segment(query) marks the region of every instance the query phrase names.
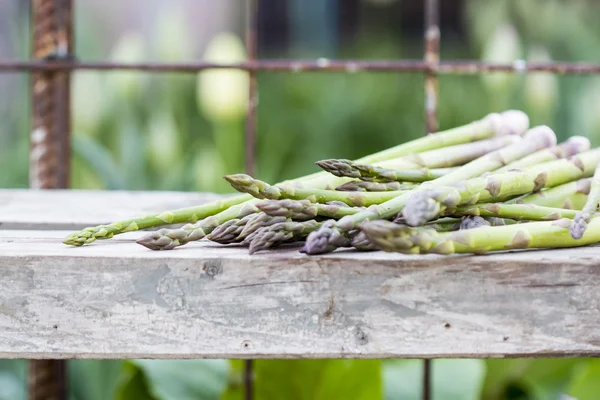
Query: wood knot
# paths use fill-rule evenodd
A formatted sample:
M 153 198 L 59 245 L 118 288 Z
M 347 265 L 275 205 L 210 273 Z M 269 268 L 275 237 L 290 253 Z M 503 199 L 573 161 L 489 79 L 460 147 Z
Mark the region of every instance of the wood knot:
M 354 335 L 356 340 L 359 345 L 365 345 L 369 342 L 368 335 L 363 331 L 361 327 L 357 326 L 355 329 Z
M 203 269 L 209 277 L 214 277 L 217 275 L 222 273 L 222 265 L 220 261 L 216 260 L 211 260 L 213 261 L 209 261 L 204 264 Z

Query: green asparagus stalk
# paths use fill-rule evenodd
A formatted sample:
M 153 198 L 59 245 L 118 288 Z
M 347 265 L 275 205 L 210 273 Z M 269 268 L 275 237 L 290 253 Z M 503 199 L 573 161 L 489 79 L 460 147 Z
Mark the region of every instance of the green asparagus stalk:
M 261 203 L 256 206 L 267 215 L 276 216 L 280 216 L 296 220 L 303 220 L 318 217 L 316 216 L 338 219 L 348 215 L 352 215 L 365 209 L 364 208 L 350 207 L 344 203 L 326 203 L 328 204 L 313 203 L 308 200 L 295 200 L 286 199 L 282 200 L 273 200 Z
M 591 218 L 588 228 L 580 239 L 572 239 L 569 230 L 571 220 L 566 219 L 544 222 L 533 222 L 495 227 L 490 227 L 446 233 L 439 233 L 432 229 L 422 228 L 410 228 L 385 221 L 379 221 L 365 222 L 360 228 L 377 248 L 389 252 L 406 252 L 407 248 L 413 252 L 442 254 L 469 253 L 481 254 L 491 251 L 499 251 L 513 249 L 558 248 L 574 247 L 598 243 L 600 239 L 600 217 Z
M 553 146 L 556 142 L 556 136 L 550 128 L 543 126 L 532 129 L 527 132 L 524 139 L 521 143 L 509 146 L 485 155 L 473 161 L 442 177 L 422 185 L 419 189 L 405 193 L 383 203 L 369 207 L 366 211 L 344 217 L 338 221 L 330 224 L 325 224 L 318 230 L 310 234 L 303 250 L 306 254 L 319 254 L 329 252 L 338 247 L 347 247 L 349 241 L 348 232 L 355 229 L 365 220 L 382 219 L 388 219 L 403 211 L 409 199 L 427 188 L 434 188 L 439 185 L 447 185 L 463 181 L 468 185 L 468 179 L 499 168 L 541 148 Z M 568 162 L 566 166 L 569 173 L 564 174 L 570 178 L 563 181 L 556 180 L 555 185 L 581 177 L 570 167 L 574 167 L 581 175 L 581 171 L 573 162 Z M 427 220 L 433 219 L 432 214 L 441 209 L 433 207 L 429 211 L 413 200 L 413 204 L 419 213 L 418 217 L 426 216 Z M 598 152 L 592 152 L 586 157 L 597 163 Z M 432 204 L 433 205 L 440 204 L 441 197 L 437 200 L 426 201 L 424 205 Z M 451 193 L 456 197 L 457 190 Z M 513 193 L 506 189 L 507 195 Z M 532 180 L 538 178 L 536 173 Z M 516 175 L 515 181 L 520 181 Z M 539 179 L 544 178 L 541 173 Z M 571 178 L 572 174 L 576 178 Z M 406 218 L 408 213 L 404 213 Z
M 360 231 L 355 234 L 351 234 L 352 238 L 350 242 L 350 246 L 360 251 L 372 251 L 377 250 L 377 246 L 373 245 L 364 232 Z
M 248 193 L 257 198 L 262 199 L 269 199 L 273 200 L 286 199 L 302 200 L 307 199 L 313 202 L 325 203 L 332 201 L 338 201 L 343 202 L 351 206 L 367 206 L 384 202 L 406 192 L 404 191 L 376 192 L 346 192 L 331 190 L 327 190 L 304 188 L 300 188 L 287 185 L 273 186 L 244 174 L 226 175 L 225 178 L 237 191 Z
M 192 222 L 214 215 L 242 202 L 252 200 L 252 197 L 247 195 L 240 195 L 230 197 L 199 206 L 169 211 L 154 215 L 143 216 L 129 220 L 119 221 L 106 225 L 102 225 L 86 228 L 81 231 L 70 234 L 62 242 L 66 244 L 76 246 L 80 246 L 91 243 L 97 239 L 108 239 L 117 234 L 173 224 Z
M 185 244 L 191 241 L 196 241 L 202 239 L 220 225 L 231 220 L 238 220 L 247 216 L 258 212 L 256 205 L 261 201 L 256 199 L 236 206 L 231 207 L 220 213 L 200 221 L 196 224 L 189 224 L 177 229 L 162 229 L 152 232 L 138 240 L 137 243 L 146 247 L 152 250 L 170 250 L 174 248 Z
M 502 136 L 489 139 L 442 148 L 432 150 L 399 158 L 391 159 L 372 164 L 383 168 L 394 169 L 413 169 L 424 168 L 437 169 L 454 167 L 463 165 L 486 154 L 521 141 L 521 136 L 525 131 L 515 135 Z
M 365 164 L 355 163 L 350 160 L 340 159 L 323 160 L 316 163 L 323 169 L 338 177 L 345 177 L 356 178 L 367 181 L 386 182 L 421 182 L 433 180 L 445 175 L 455 170 L 441 169 L 432 169 L 424 168 L 400 170 L 391 169 Z
M 484 118 L 464 126 L 451 129 L 437 134 L 433 137 L 423 137 L 362 158 L 356 161 L 366 163 L 373 163 L 458 144 L 471 142 L 509 134 L 520 134 L 528 128 L 529 124 L 528 118 L 524 113 L 514 110 L 510 110 L 500 114 L 490 114 Z M 81 231 L 70 234 L 62 241 L 67 245 L 80 246 L 91 243 L 97 239 L 107 239 L 122 233 L 174 224 L 193 223 L 221 212 L 232 206 L 240 204 L 253 199 L 248 195 L 242 195 L 197 206 L 115 222 L 111 224 L 85 228 Z M 316 188 L 325 188 L 332 179 L 324 171 L 295 180 Z
M 335 188 L 335 190 L 340 191 L 348 191 L 371 192 L 389 191 L 408 190 L 414 189 L 417 185 L 413 183 L 402 183 L 393 181 L 391 182 L 374 182 L 368 181 L 352 180 L 341 185 Z
M 522 196 L 506 201 L 507 204 L 534 204 L 541 206 L 568 209 L 581 210 L 587 201 L 587 196 L 590 192 L 591 178 L 585 178 L 570 182 L 555 187 L 546 189 L 530 194 Z
M 596 169 L 591 182 L 590 190 L 587 201 L 583 208 L 575 217 L 570 227 L 570 232 L 573 239 L 580 239 L 584 234 L 593 215 L 597 212 L 600 200 L 600 163 Z
M 453 167 L 471 161 L 488 153 L 521 141 L 520 135 L 509 135 L 481 141 L 442 148 L 421 153 L 388 160 L 376 163 L 372 165 L 344 159 L 330 159 L 317 161 L 316 164 L 324 170 L 338 177 L 349 177 L 360 178 L 369 177 L 368 172 L 367 175 L 361 174 L 361 170 L 369 171 L 372 168 L 377 168 L 399 170 L 438 169 L 439 175 L 442 175 L 443 171 L 449 172 L 448 167 Z
M 445 215 L 450 216 L 475 216 L 490 217 L 507 218 L 515 220 L 543 221 L 554 220 L 565 218 L 573 219 L 578 211 L 559 208 L 544 207 L 531 204 L 517 204 L 495 203 L 484 203 L 480 204 L 469 205 L 447 210 Z
M 300 222 L 292 221 L 282 222 L 261 229 L 257 231 L 249 246 L 249 253 L 253 254 L 258 251 L 264 250 L 272 247 L 276 247 L 284 243 L 287 243 L 304 239 L 309 233 L 317 229 L 321 223 L 314 220 L 307 221 Z
M 539 164 L 550 161 L 563 158 L 568 158 L 579 153 L 590 149 L 590 140 L 581 136 L 573 136 L 565 142 L 550 148 L 540 150 L 528 156 L 513 162 L 495 171 L 497 173 L 505 172 L 514 169 L 526 167 Z
M 406 156 L 381 162 L 371 165 L 344 159 L 333 159 L 317 161 L 317 165 L 326 171 L 338 177 L 349 177 L 366 179 L 378 176 L 372 169 L 393 170 L 418 170 L 439 169 L 433 174 L 441 176 L 446 172 L 451 172 L 446 168 L 462 165 L 484 155 L 521 141 L 520 135 L 511 135 L 503 136 L 487 140 L 459 145 L 433 150 L 419 154 Z M 392 180 L 402 181 L 402 179 L 387 179 Z M 410 178 L 405 180 L 410 181 Z

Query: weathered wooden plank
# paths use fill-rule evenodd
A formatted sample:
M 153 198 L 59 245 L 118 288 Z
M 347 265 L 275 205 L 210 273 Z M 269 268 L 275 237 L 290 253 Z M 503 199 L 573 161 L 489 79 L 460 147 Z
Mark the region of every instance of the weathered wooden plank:
M 208 243 L 195 243 L 170 252 L 151 252 L 131 242 L 141 233 L 129 233 L 116 240 L 95 243 L 83 248 L 69 248 L 58 242 L 67 232 L 41 231 L 0 231 L 0 358 L 136 358 L 261 357 L 302 358 L 439 357 L 600 356 L 600 247 L 565 250 L 518 252 L 481 256 L 418 256 L 344 251 L 312 258 L 290 249 L 247 255 L 245 249 L 218 246 Z
M 205 203 L 223 197 L 213 194 L 180 192 L 116 191 L 62 190 L 41 191 L 33 190 L 0 190 L 0 229 L 81 229 L 85 227 L 108 223 L 118 220 L 131 218 L 142 214 L 160 212 Z

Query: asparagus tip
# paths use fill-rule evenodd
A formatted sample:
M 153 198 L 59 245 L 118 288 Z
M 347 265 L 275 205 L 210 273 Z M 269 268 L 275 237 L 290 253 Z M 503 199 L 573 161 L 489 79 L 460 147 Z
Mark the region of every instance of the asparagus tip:
M 528 130 L 524 136 L 525 139 L 531 140 L 535 142 L 540 144 L 542 148 L 547 148 L 555 146 L 557 142 L 557 138 L 555 132 L 549 127 L 545 125 L 540 125 Z
M 181 239 L 188 235 L 185 231 L 178 229 L 168 230 L 170 229 L 162 229 L 150 233 L 135 242 L 151 250 L 159 251 L 162 250 L 170 250 L 181 245 Z
M 438 215 L 440 210 L 440 203 L 434 199 L 432 195 L 432 191 L 427 190 L 427 191 L 418 192 L 412 195 L 408 200 L 402 212 L 402 215 L 407 225 L 414 226 L 421 226 Z
M 497 113 L 489 114 L 483 119 L 489 122 L 496 136 L 501 136 L 514 134 L 517 135 L 522 135 L 529 127 L 529 117 L 523 112 L 519 110 L 508 110 L 499 114 Z
M 77 247 L 80 247 L 86 244 L 91 243 L 97 239 L 87 230 L 82 230 L 82 231 L 71 233 L 61 241 L 65 244 Z
M 591 148 L 591 144 L 588 138 L 581 136 L 573 136 L 563 143 L 561 147 L 563 148 L 565 157 L 570 157 L 581 152 L 589 150 Z
M 353 163 L 351 160 L 343 159 L 326 159 L 315 162 L 317 163 L 314 163 L 324 170 L 336 176 L 341 177 L 352 177 L 359 178 L 361 174 L 353 168 Z
M 581 239 L 587 228 L 587 222 L 584 213 L 578 212 L 575 217 L 571 223 L 569 227 L 570 234 L 573 239 Z
M 233 174 L 224 176 L 224 179 L 228 181 L 234 189 L 240 192 L 248 193 L 258 198 L 261 194 L 262 182 L 255 179 L 248 175 L 244 174 Z
M 474 229 L 487 226 L 491 226 L 490 222 L 480 216 L 467 216 L 462 219 L 459 229 L 461 230 Z
M 304 246 L 300 251 L 301 252 L 310 255 L 322 254 L 330 252 L 339 247 L 345 247 L 350 245 L 350 239 L 344 237 L 343 233 L 336 229 L 334 225 L 334 221 L 332 220 L 322 224 L 322 225 L 318 230 L 311 232 L 308 236 Z

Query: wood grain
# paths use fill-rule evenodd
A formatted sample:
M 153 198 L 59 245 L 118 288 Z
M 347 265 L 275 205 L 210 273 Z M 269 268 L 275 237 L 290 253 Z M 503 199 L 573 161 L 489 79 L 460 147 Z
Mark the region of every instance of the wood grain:
M 99 241 L 84 248 L 70 248 L 59 243 L 66 231 L 6 231 L 0 231 L 0 358 L 273 358 L 389 358 L 590 356 L 600 356 L 600 247 L 545 251 L 514 252 L 482 256 L 420 256 L 342 251 L 319 257 L 306 256 L 291 248 L 248 256 L 246 250 L 200 242 L 167 252 L 152 252 L 132 242 L 141 233 L 130 233 L 109 241 Z
M 212 201 L 222 197 L 214 194 L 179 192 L 115 191 L 63 190 L 40 191 L 34 190 L 14 190 L 0 189 L 0 229 L 70 229 L 77 230 L 89 226 L 109 223 L 116 220 L 127 219 L 143 214 L 161 212 L 173 209 L 187 207 Z

